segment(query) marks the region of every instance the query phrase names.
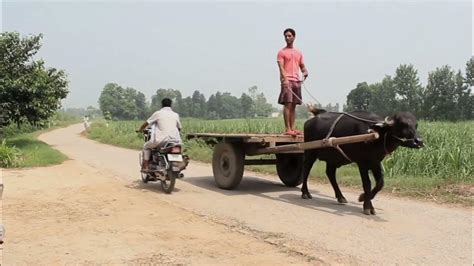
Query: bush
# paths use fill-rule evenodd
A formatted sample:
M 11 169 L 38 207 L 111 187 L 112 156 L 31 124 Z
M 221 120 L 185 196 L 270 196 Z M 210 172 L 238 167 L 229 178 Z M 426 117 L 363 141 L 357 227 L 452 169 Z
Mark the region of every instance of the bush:
M 39 127 L 32 125 L 28 123 L 23 123 L 25 124 L 21 124 L 19 128 L 18 128 L 16 124 L 11 124 L 3 128 L 2 129 L 3 133 L 3 137 L 9 138 L 12 137 L 19 135 L 23 133 L 30 133 L 35 131 L 39 129 Z
M 18 166 L 19 162 L 20 152 L 17 148 L 13 147 L 8 147 L 5 140 L 3 140 L 0 145 L 0 167 L 14 167 Z

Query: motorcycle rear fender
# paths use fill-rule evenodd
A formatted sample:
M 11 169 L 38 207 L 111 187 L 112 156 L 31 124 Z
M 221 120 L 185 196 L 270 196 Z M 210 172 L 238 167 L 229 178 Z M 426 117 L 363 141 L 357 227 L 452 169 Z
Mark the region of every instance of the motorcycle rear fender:
M 187 165 L 188 164 L 184 161 L 180 162 L 171 162 L 171 170 L 175 172 L 179 172 L 185 169 Z

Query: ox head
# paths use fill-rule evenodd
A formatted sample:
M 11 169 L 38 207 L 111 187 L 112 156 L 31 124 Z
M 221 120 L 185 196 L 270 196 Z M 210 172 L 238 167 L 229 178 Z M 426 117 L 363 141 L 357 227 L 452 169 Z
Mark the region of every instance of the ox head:
M 420 148 L 424 146 L 422 138 L 419 135 L 417 131 L 417 121 L 414 115 L 408 112 L 400 112 L 391 117 L 386 117 L 384 121 L 376 124 L 376 127 L 384 128 L 386 133 L 391 135 L 395 139 L 401 142 L 401 146 L 412 148 Z

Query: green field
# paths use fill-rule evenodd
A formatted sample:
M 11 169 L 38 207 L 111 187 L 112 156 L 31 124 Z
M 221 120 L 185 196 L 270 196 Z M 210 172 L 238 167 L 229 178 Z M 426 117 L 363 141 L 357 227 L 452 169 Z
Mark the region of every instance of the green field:
M 418 129 L 425 142 L 425 148 L 418 150 L 401 147 L 383 161 L 385 172 L 385 190 L 395 194 L 415 196 L 447 202 L 472 202 L 472 192 L 474 177 L 474 155 L 473 151 L 474 135 L 474 122 L 428 122 L 420 121 Z M 183 134 L 203 132 L 222 133 L 276 133 L 284 131 L 282 119 L 266 119 L 201 120 L 197 119 L 182 119 Z M 102 122 L 94 123 L 88 137 L 107 143 L 128 148 L 141 149 L 143 142 L 140 134 L 134 132 L 143 121 L 112 121 L 107 125 Z M 185 141 L 186 153 L 194 160 L 210 162 L 212 154 L 212 148 L 200 141 Z M 360 177 L 356 166 L 353 164 L 342 167 L 338 170 L 338 182 L 343 185 L 361 187 Z M 311 173 L 311 177 L 321 182 L 326 182 L 324 163 L 318 162 Z M 246 168 L 265 172 L 275 173 L 275 166 L 255 166 Z M 302 128 L 304 120 L 297 120 L 298 127 Z

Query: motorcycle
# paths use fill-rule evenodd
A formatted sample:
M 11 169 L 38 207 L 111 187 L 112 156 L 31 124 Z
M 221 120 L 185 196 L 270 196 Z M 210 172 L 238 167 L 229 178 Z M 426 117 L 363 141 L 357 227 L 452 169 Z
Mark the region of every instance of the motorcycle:
M 176 179 L 185 177 L 181 172 L 181 171 L 185 169 L 189 162 L 189 156 L 182 154 L 182 145 L 178 141 L 170 140 L 162 147 L 151 149 L 151 155 L 149 165 L 149 171 L 145 172 L 141 172 L 141 179 L 143 183 L 154 182 L 161 182 L 161 187 L 165 193 L 171 193 L 173 190 L 175 185 Z M 151 138 L 151 130 L 146 128 L 143 132 L 145 143 Z M 143 162 L 143 155 L 142 151 L 139 155 L 140 168 Z

